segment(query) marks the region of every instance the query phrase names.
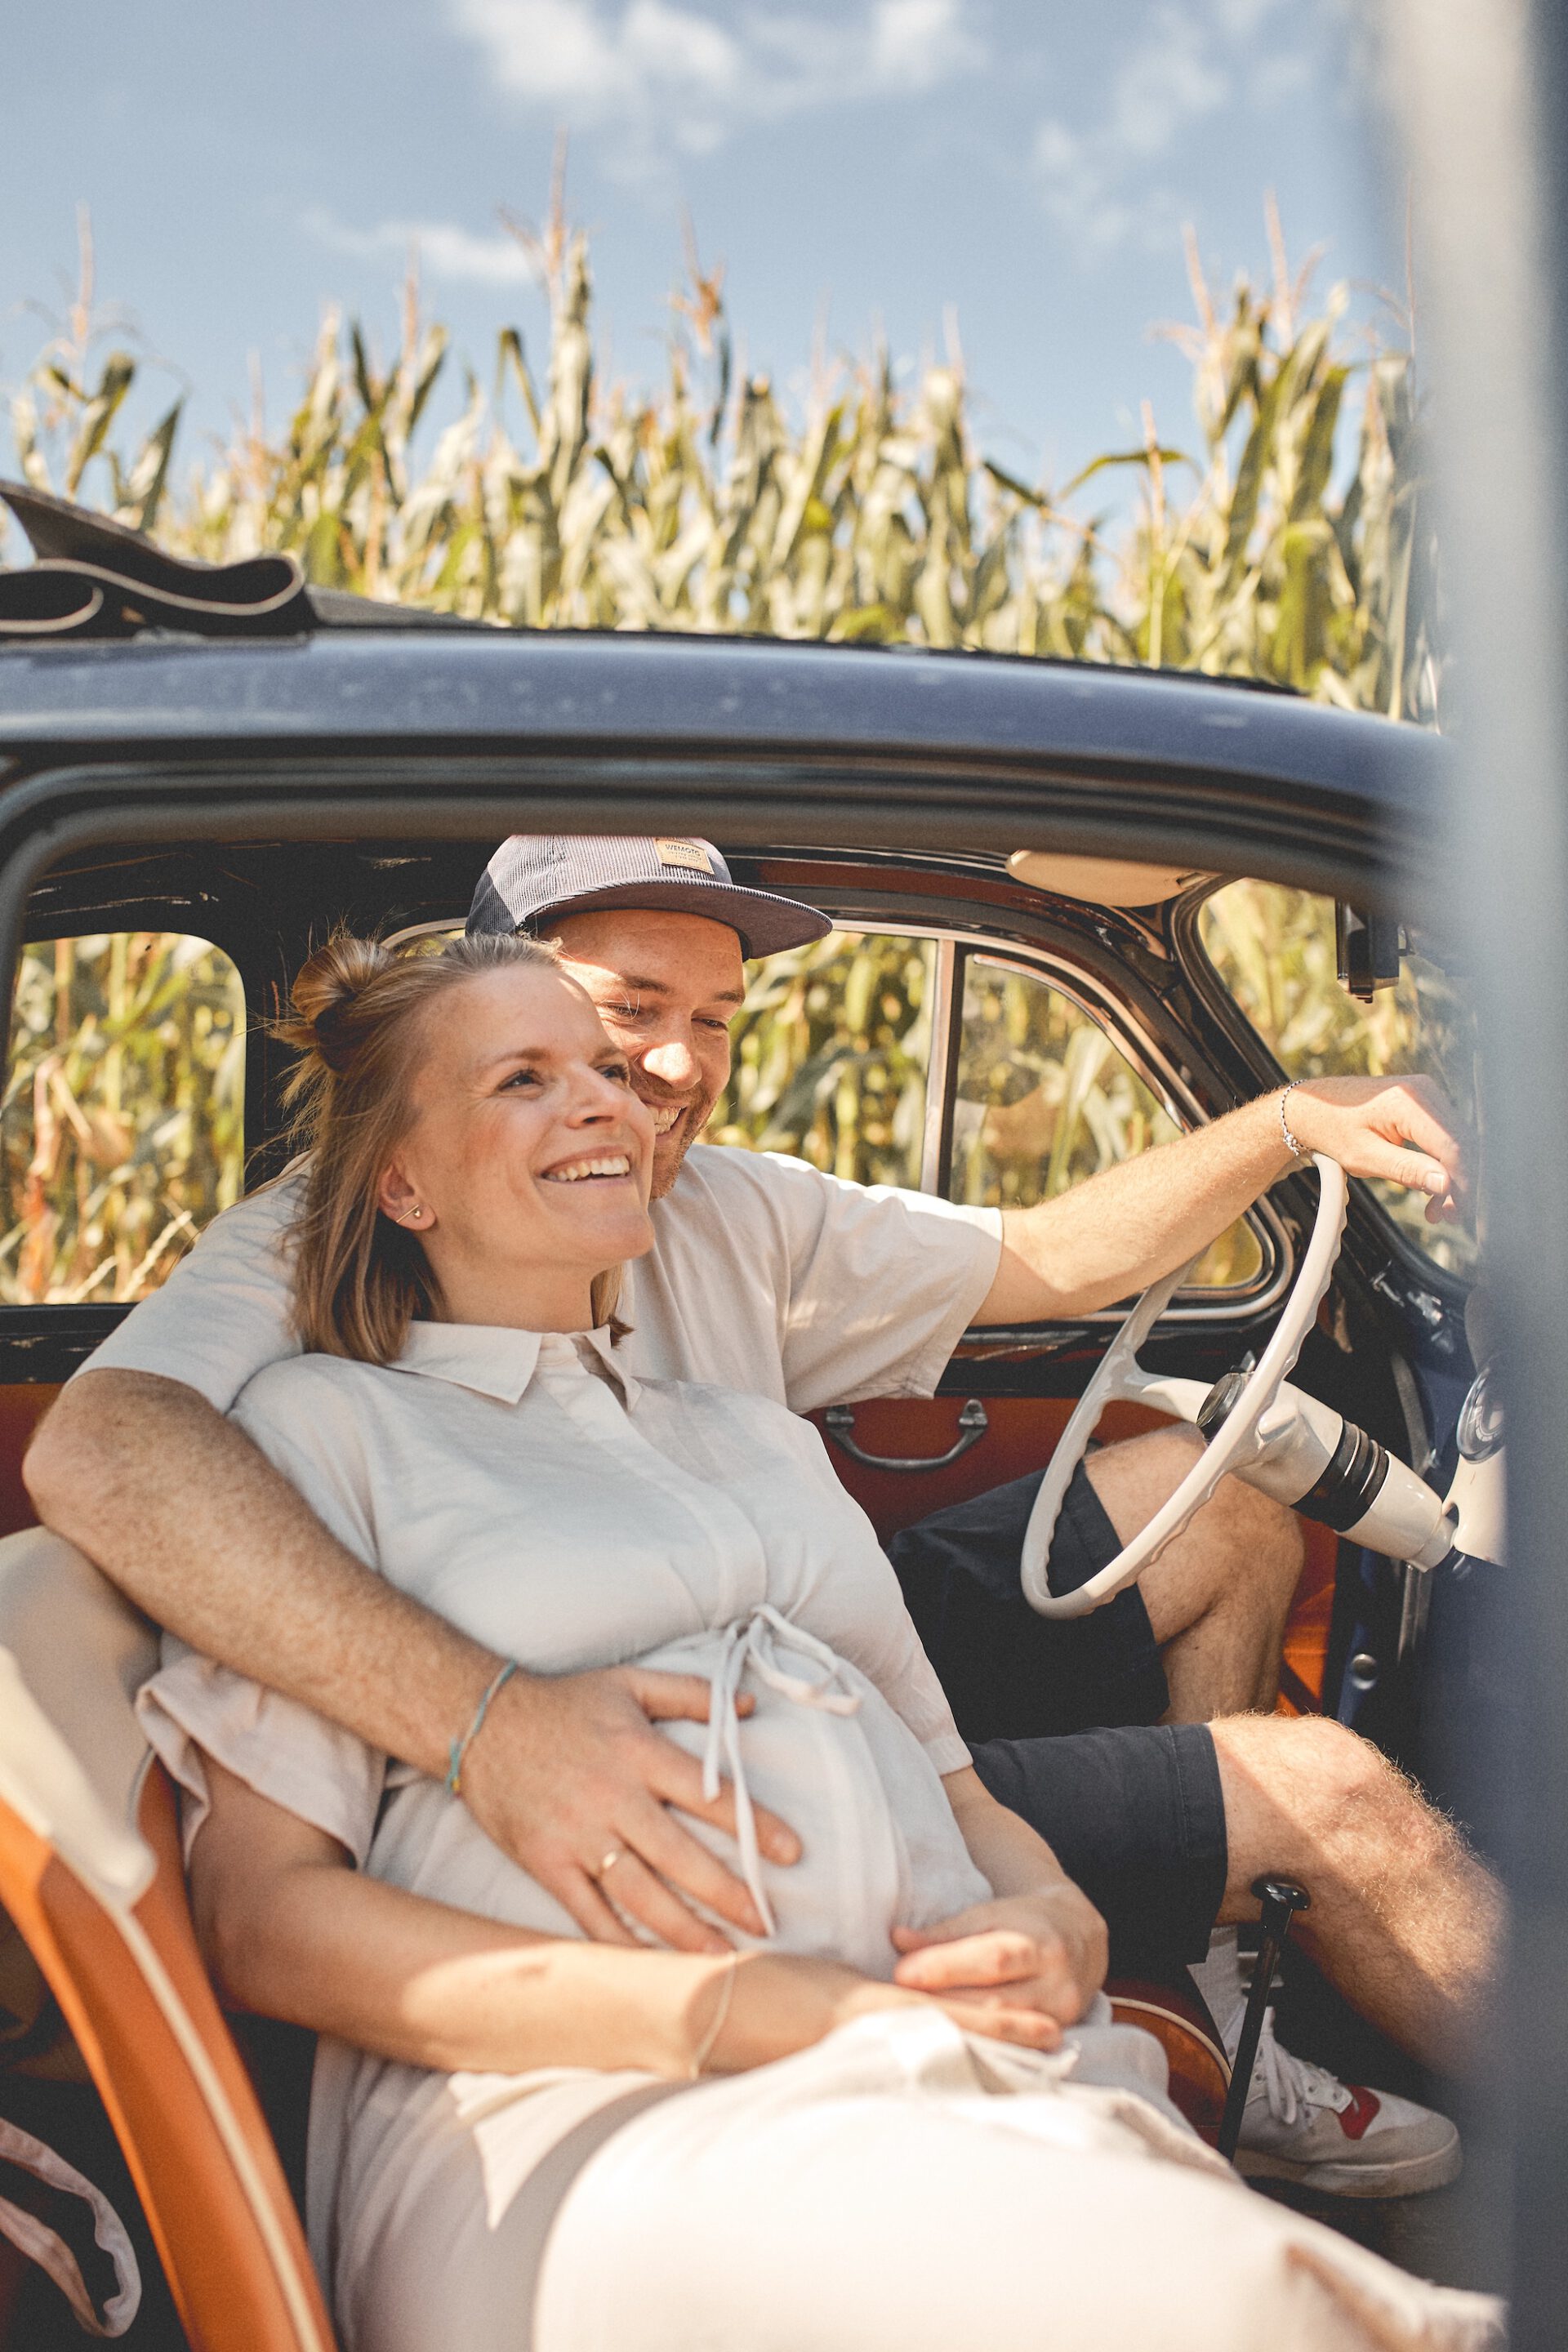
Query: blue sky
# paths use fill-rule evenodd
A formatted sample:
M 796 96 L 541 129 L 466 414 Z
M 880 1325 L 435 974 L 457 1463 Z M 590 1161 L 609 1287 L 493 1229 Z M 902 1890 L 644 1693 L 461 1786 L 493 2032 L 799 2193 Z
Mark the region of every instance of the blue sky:
M 687 215 L 705 268 L 719 262 L 744 358 L 799 394 L 815 346 L 861 354 L 879 323 L 895 353 L 916 366 L 958 327 L 984 452 L 1034 478 L 1058 483 L 1096 451 L 1136 438 L 1140 400 L 1152 398 L 1166 439 L 1190 438 L 1187 370 L 1150 325 L 1191 315 L 1180 234 L 1191 221 L 1214 281 L 1267 269 L 1263 193 L 1276 191 L 1293 258 L 1324 246 L 1320 283 L 1403 279 L 1399 193 L 1379 179 L 1385 143 L 1351 0 L 273 0 L 262 9 L 182 0 L 56 0 L 6 15 L 5 140 L 0 160 L 0 382 L 16 383 L 75 269 L 77 205 L 92 212 L 100 297 L 121 306 L 150 362 L 144 412 L 188 389 L 185 463 L 247 404 L 255 363 L 276 423 L 331 299 L 389 338 L 408 246 L 418 242 L 426 301 L 487 377 L 497 328 L 516 322 L 532 352 L 543 345 L 544 305 L 498 208 L 536 220 L 545 208 L 556 131 L 570 133 L 569 209 L 592 231 L 599 318 L 616 375 L 646 381 L 660 374 Z

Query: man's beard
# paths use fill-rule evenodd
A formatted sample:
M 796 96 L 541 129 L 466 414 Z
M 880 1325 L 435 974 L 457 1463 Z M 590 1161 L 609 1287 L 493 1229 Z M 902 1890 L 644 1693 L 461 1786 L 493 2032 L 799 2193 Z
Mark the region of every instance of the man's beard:
M 700 1139 L 713 1108 L 713 1099 L 704 1104 L 700 1100 L 684 1109 L 676 1126 L 665 1137 L 656 1137 L 652 1166 L 651 1200 L 663 1198 L 674 1186 L 689 1147 Z M 649 1103 L 645 1105 L 651 1112 L 666 1107 Z M 671 1139 L 675 1144 L 671 1158 Z

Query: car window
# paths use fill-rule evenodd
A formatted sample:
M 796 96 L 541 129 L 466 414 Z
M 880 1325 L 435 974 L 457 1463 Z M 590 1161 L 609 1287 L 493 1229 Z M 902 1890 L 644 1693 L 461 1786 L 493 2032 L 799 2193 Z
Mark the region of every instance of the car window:
M 1105 1030 L 1065 993 L 1039 976 L 986 956 L 972 953 L 964 967 L 948 1193 L 954 1202 L 1021 1208 L 1062 1193 L 1100 1170 L 1178 1135 L 1177 1124 Z M 1226 1288 L 1252 1283 L 1262 1269 L 1262 1252 L 1255 1229 L 1241 1220 L 1216 1241 L 1194 1270 L 1192 1287 Z
M 706 1133 L 708 1141 L 798 1155 L 826 1172 L 859 1181 L 920 1187 L 936 954 L 931 939 L 836 930 L 812 946 L 772 957 L 752 966 L 747 1001 L 732 1029 L 734 1072 Z
M 9 1064 L 0 1117 L 0 1302 L 14 1304 L 129 1301 L 162 1283 L 207 1221 L 239 1197 L 243 1173 L 246 1008 L 240 976 L 227 955 L 203 939 L 173 933 L 133 930 L 33 943 L 22 950 L 13 1002 Z
M 1473 1121 L 1476 1105 L 1477 1035 L 1474 1014 L 1462 985 L 1426 953 L 1403 954 L 1397 986 L 1378 991 L 1369 1004 L 1354 1000 L 1338 982 L 1332 900 L 1256 879 L 1242 879 L 1221 887 L 1203 905 L 1199 919 L 1201 943 L 1231 997 L 1289 1076 L 1426 1073 L 1442 1085 L 1467 1121 Z M 1473 1227 L 1426 1224 L 1422 1200 L 1401 1188 L 1376 1181 L 1371 1186 L 1409 1243 L 1439 1265 L 1462 1276 L 1473 1268 L 1478 1252 Z

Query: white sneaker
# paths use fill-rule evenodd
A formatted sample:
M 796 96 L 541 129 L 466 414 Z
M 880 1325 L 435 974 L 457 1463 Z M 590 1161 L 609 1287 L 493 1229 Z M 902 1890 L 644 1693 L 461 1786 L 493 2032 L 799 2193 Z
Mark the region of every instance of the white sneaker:
M 1365 2199 L 1393 2199 L 1448 2185 L 1462 2169 L 1459 2134 L 1444 2116 L 1409 2100 L 1341 2082 L 1325 2069 L 1295 2057 L 1277 2042 L 1272 2008 L 1267 2011 L 1236 2158 L 1237 2169 L 1246 2176 L 1290 2181 L 1320 2193 Z M 1224 2037 L 1233 2054 L 1242 2024 L 1238 2010 Z

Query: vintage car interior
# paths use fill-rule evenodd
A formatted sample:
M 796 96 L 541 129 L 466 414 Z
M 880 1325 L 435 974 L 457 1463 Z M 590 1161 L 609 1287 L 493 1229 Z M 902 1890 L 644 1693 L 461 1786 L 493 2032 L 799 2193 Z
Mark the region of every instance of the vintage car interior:
M 263 1025 L 304 953 L 338 920 L 420 947 L 459 925 L 488 849 L 503 832 L 550 826 L 704 832 L 742 877 L 820 905 L 836 927 L 821 944 L 753 966 L 731 1084 L 709 1133 L 730 1147 L 802 1152 L 832 1171 L 975 1202 L 1029 1202 L 1297 1074 L 1425 1068 L 1470 1108 L 1474 1036 L 1421 848 L 1443 780 L 1440 746 L 1394 729 L 1228 685 L 952 656 L 626 638 L 543 641 L 352 626 L 237 646 L 158 634 L 111 645 L 0 647 L 0 920 L 13 977 L 0 1174 L 0 1900 L 12 1921 L 0 1985 L 0 2116 L 61 2150 L 133 2221 L 146 2290 L 130 2344 L 314 2347 L 332 2341 L 297 2222 L 305 2059 L 290 2030 L 220 2018 L 188 1929 L 168 1783 L 149 1764 L 128 1705 L 154 1637 L 86 1562 L 36 1529 L 19 1468 L 29 1433 L 59 1386 L 222 1207 L 279 1167 L 281 1054 Z M 1098 1420 L 1102 1438 L 1206 1406 L 1211 1439 L 1276 1427 L 1280 1312 L 1298 1280 L 1300 1428 L 1283 1475 L 1319 1492 L 1287 1646 L 1282 1707 L 1340 1715 L 1448 1796 L 1442 1723 L 1476 1704 L 1473 1633 L 1501 1564 L 1501 1438 L 1474 1231 L 1427 1227 L 1404 1205 L 1352 1184 L 1342 1235 L 1334 1170 L 1290 1177 L 1187 1271 Z M 857 1401 L 820 1415 L 837 1471 L 884 1535 L 1047 1460 L 1121 1327 L 1125 1307 L 1070 1324 L 968 1334 L 931 1402 Z M 0 2246 L 0 2347 L 75 2340 L 63 2296 Z M 1197 2011 L 1161 2023 L 1157 1991 L 1132 1986 L 1212 2132 L 1228 2073 Z M 1340 2050 L 1367 2036 L 1299 1963 L 1286 1983 Z M 69 2240 L 100 2311 L 116 2280 L 79 2220 Z M 0 2179 L 65 2231 L 61 2200 Z M 966 1730 L 1006 1735 L 953 1689 Z

